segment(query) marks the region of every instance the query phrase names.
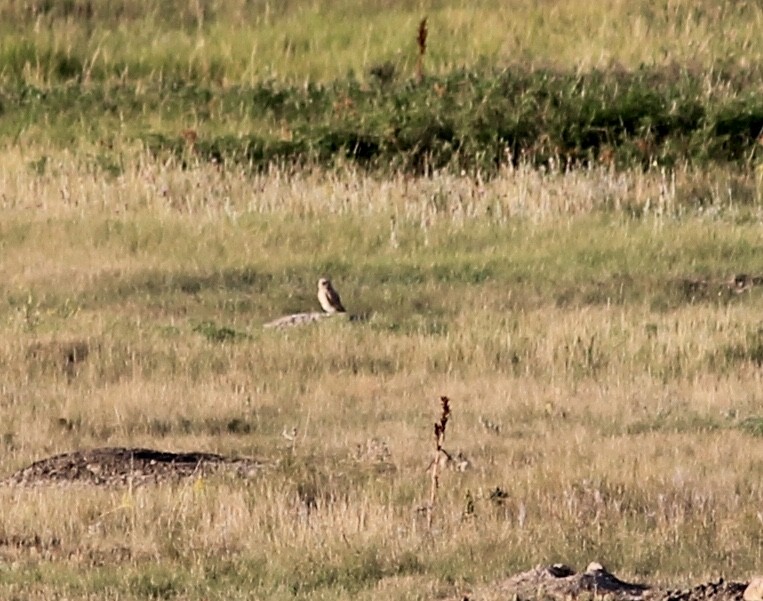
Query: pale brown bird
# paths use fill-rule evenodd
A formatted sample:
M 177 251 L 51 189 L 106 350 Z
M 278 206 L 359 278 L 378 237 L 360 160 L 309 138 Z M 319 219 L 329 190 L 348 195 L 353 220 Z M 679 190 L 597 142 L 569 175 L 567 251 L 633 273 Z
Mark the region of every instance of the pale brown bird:
M 339 295 L 332 285 L 329 279 L 325 278 L 320 278 L 318 284 L 318 299 L 324 311 L 329 314 L 338 313 L 344 313 L 345 309 L 343 306 Z

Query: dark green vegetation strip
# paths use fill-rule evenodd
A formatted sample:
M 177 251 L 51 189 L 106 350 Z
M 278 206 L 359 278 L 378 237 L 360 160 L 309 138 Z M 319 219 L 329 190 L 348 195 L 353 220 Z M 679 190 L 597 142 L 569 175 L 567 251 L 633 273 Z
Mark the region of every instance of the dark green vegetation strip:
M 443 168 L 491 171 L 510 161 L 543 165 L 552 159 L 575 167 L 597 162 L 622 166 L 672 165 L 677 162 L 731 162 L 747 167 L 761 162 L 763 123 L 763 102 L 754 73 L 704 74 L 681 69 L 645 69 L 634 72 L 592 72 L 582 75 L 544 70 L 526 71 L 516 69 L 482 73 L 462 71 L 416 83 L 395 80 L 394 73 L 381 73 L 365 82 L 353 79 L 294 87 L 272 81 L 248 86 L 212 87 L 191 83 L 87 83 L 72 81 L 43 90 L 25 85 L 7 85 L 0 92 L 0 137 L 11 140 L 47 124 L 39 136 L 67 144 L 84 136 L 103 145 L 104 164 L 111 170 L 119 171 L 119 155 L 109 147 L 117 140 L 141 140 L 153 153 L 177 155 L 185 160 L 239 163 L 259 169 L 273 163 L 330 165 L 350 161 L 375 170 L 423 173 Z

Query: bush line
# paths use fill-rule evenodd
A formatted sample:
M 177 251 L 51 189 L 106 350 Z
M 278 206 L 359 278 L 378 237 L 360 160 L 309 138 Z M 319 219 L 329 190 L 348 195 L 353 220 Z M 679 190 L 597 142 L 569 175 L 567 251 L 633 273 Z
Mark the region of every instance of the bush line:
M 230 161 L 263 168 L 274 163 L 315 163 L 326 166 L 349 161 L 370 169 L 424 174 L 439 169 L 491 172 L 508 162 L 525 162 L 539 167 L 555 159 L 560 165 L 583 166 L 596 162 L 621 167 L 729 162 L 748 168 L 760 162 L 763 145 L 763 98 L 755 92 L 754 80 L 743 73 L 700 73 L 678 68 L 643 69 L 631 72 L 595 71 L 583 74 L 547 70 L 459 71 L 443 77 L 423 77 L 421 82 L 397 81 L 393 71 L 365 82 L 353 79 L 291 87 L 270 80 L 253 86 L 218 88 L 175 82 L 145 84 L 136 92 L 136 84 L 63 84 L 43 90 L 22 86 L 0 91 L 0 113 L 6 117 L 0 136 L 12 138 L 44 116 L 51 122 L 51 137 L 66 140 L 88 137 L 98 141 L 112 135 L 109 125 L 118 113 L 123 124 L 119 136 L 141 141 L 153 152 L 206 161 Z M 160 126 L 148 122 L 146 115 L 161 115 Z M 189 114 L 193 114 L 193 127 L 189 129 Z

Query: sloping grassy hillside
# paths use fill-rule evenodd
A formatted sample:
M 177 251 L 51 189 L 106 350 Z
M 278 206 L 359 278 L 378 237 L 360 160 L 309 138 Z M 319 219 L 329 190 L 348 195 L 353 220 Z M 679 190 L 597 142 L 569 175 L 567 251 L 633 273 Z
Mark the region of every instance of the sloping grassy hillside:
M 659 4 L 646 0 L 610 0 L 596 4 L 581 0 L 475 0 L 427 0 L 414 4 L 400 0 L 316 0 L 312 2 L 253 2 L 249 0 L 87 0 L 45 1 L 7 0 L 0 8 L 2 79 L 44 86 L 71 79 L 137 81 L 180 80 L 204 84 L 252 84 L 267 78 L 290 84 L 341 79 L 351 73 L 363 78 L 372 70 L 388 63 L 404 78 L 413 74 L 416 58 L 416 30 L 422 16 L 428 17 L 427 71 L 438 76 L 480 63 L 491 65 L 553 66 L 562 70 L 618 67 L 634 71 L 641 66 L 677 64 L 699 69 L 759 67 L 763 53 L 760 35 L 763 13 L 758 2 L 726 2 L 678 0 Z
M 575 166 L 598 162 L 620 166 L 671 166 L 677 162 L 729 161 L 745 167 L 759 163 L 763 115 L 760 91 L 760 7 L 745 3 L 725 7 L 677 2 L 658 10 L 649 3 L 615 2 L 593 8 L 582 2 L 460 4 L 456 2 L 424 4 L 414 12 L 400 4 L 316 2 L 309 6 L 177 1 L 161 8 L 136 0 L 115 4 L 85 0 L 56 5 L 13 4 L 4 8 L 4 35 L 0 52 L 0 141 L 65 146 L 97 145 L 104 163 L 119 171 L 119 143 L 139 141 L 158 154 L 266 168 L 269 163 L 317 163 L 326 166 L 349 160 L 374 169 L 423 173 L 440 168 L 493 173 L 499 164 L 522 159 L 541 166 L 551 160 Z M 415 77 L 419 51 L 415 41 L 420 16 L 429 18 L 423 81 Z M 603 54 L 593 61 L 589 52 L 573 53 L 582 42 Z M 596 38 L 606 33 L 621 42 L 603 47 Z M 316 60 L 330 63 L 317 69 Z

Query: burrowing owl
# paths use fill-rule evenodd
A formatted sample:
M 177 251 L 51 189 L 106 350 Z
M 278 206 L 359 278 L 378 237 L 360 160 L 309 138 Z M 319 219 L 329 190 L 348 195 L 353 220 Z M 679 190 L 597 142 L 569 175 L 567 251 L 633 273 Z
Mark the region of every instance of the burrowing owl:
M 343 306 L 339 295 L 327 278 L 321 278 L 318 283 L 318 299 L 323 309 L 327 313 L 344 313 L 345 309 Z

